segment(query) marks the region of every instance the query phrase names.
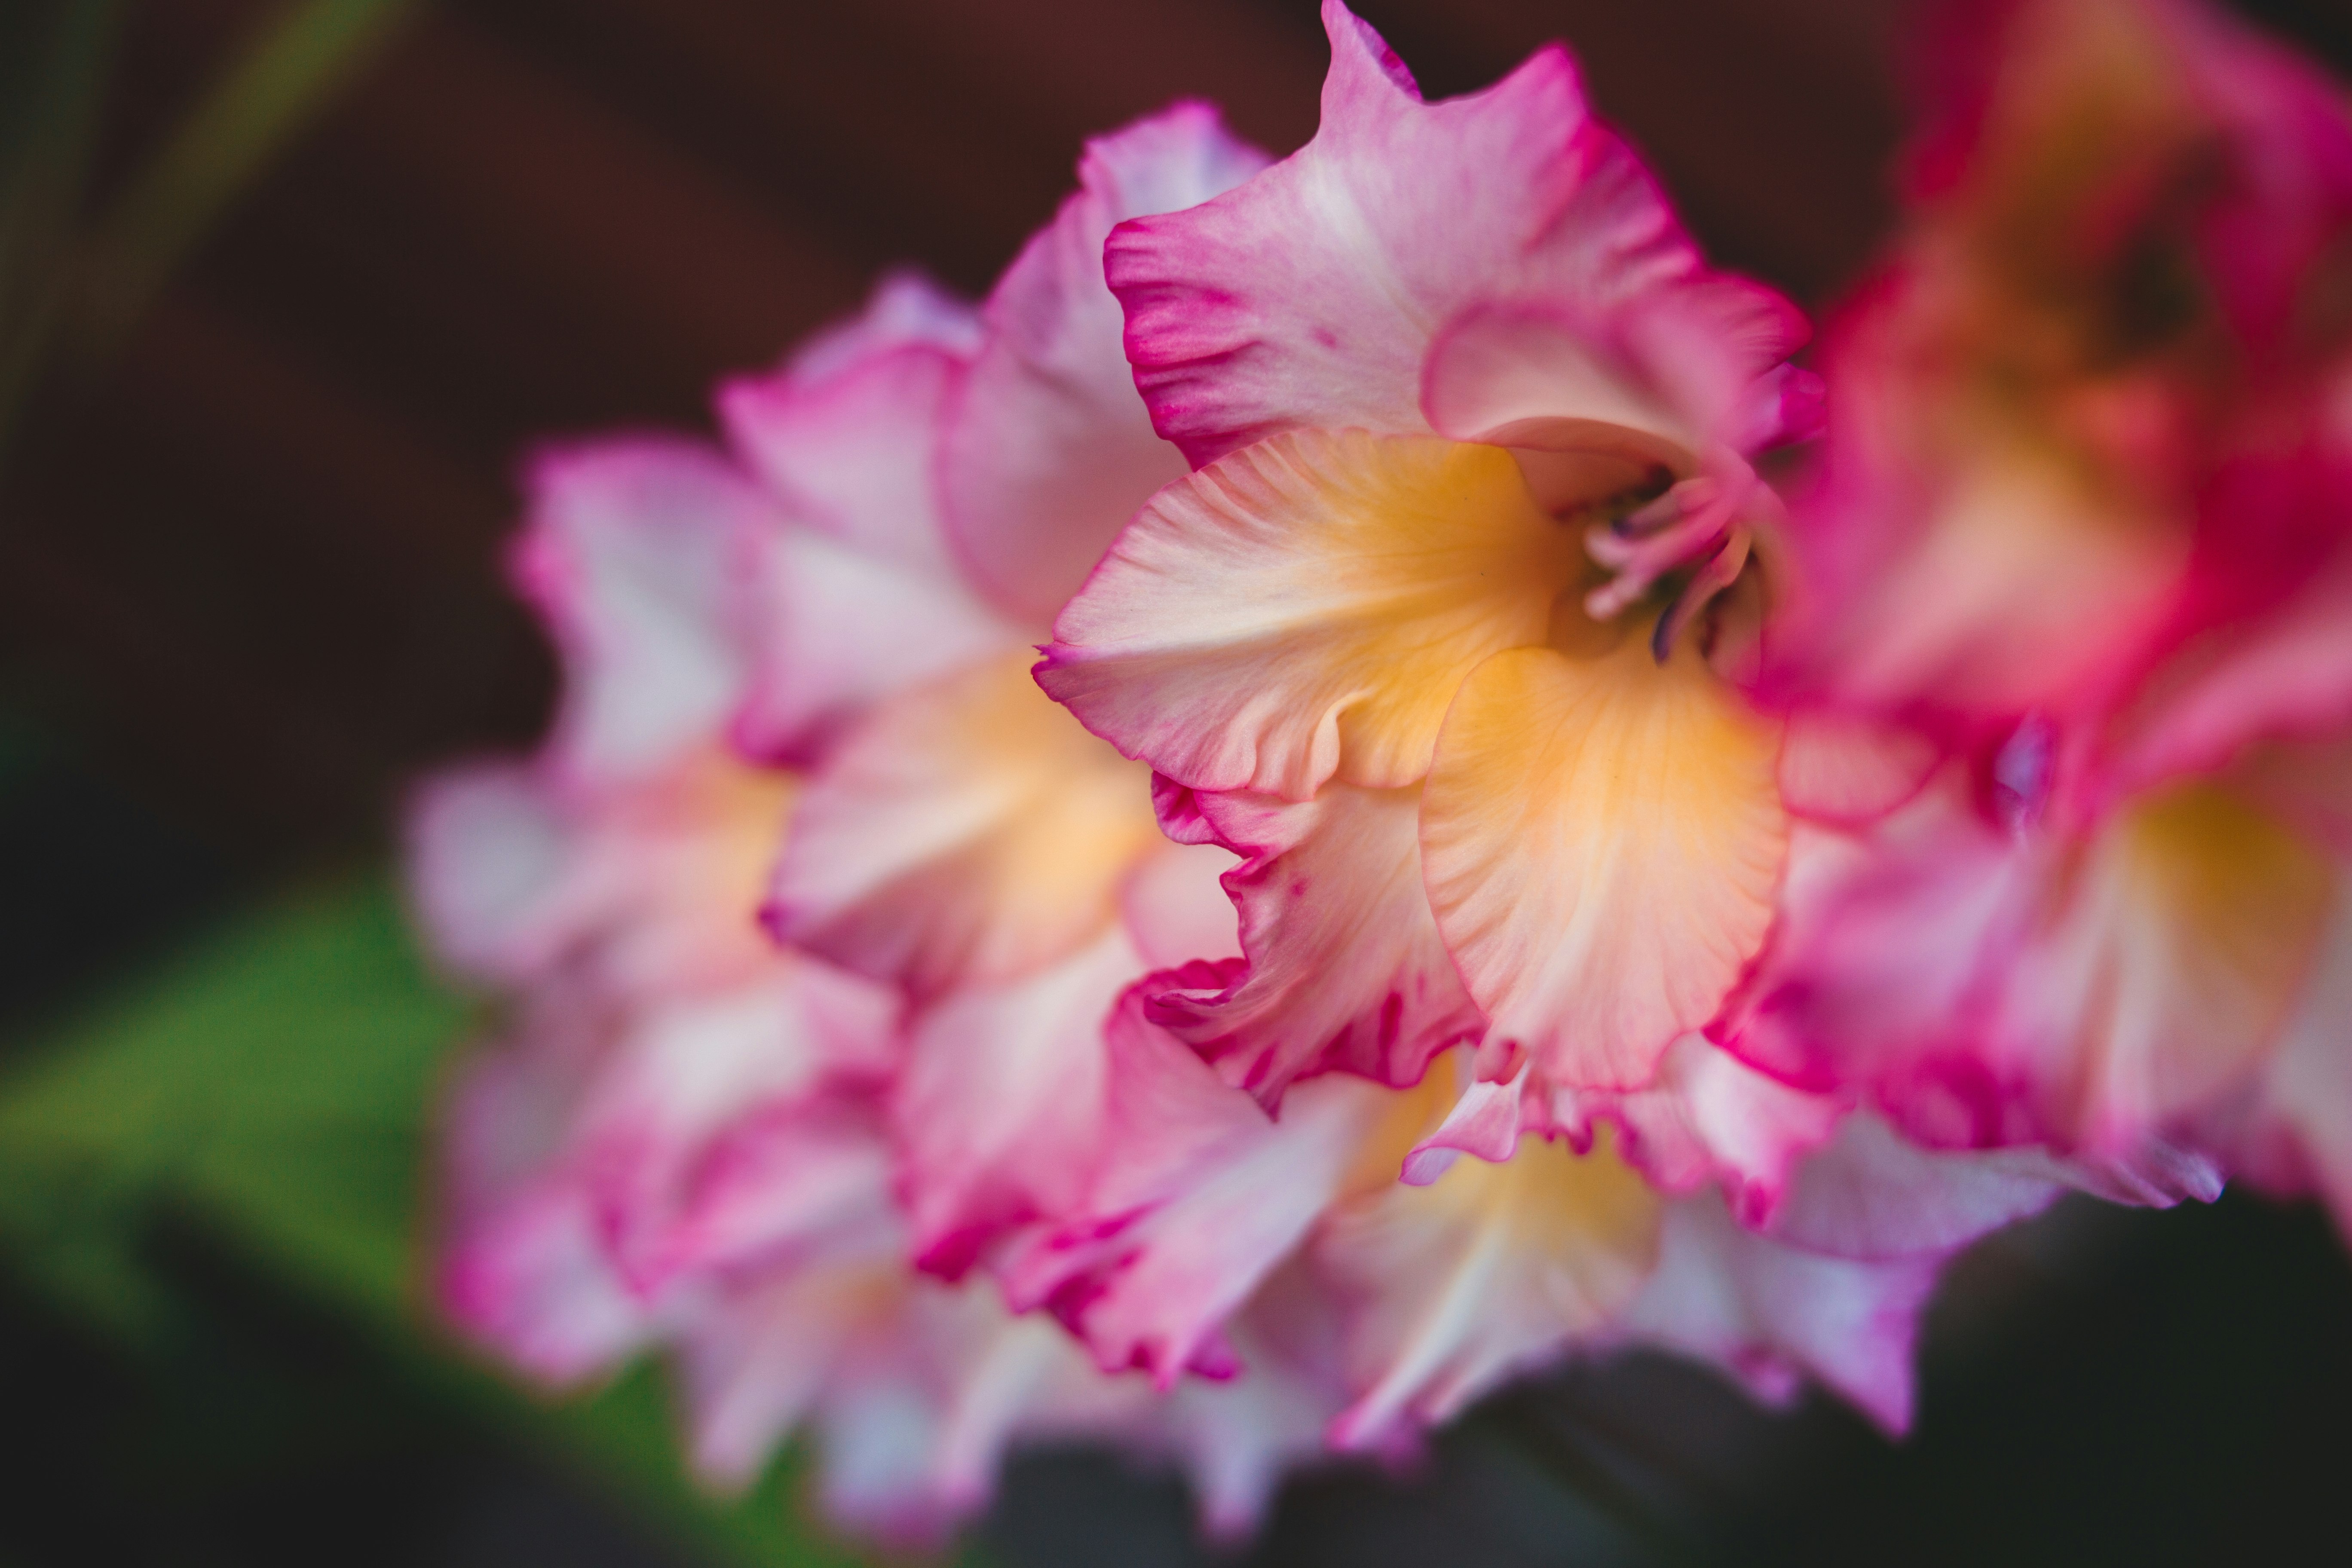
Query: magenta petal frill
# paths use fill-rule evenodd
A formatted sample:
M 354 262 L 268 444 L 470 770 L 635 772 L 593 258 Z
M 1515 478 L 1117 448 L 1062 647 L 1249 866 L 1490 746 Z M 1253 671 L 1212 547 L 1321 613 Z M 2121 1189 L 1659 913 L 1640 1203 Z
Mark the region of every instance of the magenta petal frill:
M 1127 310 L 1127 349 L 1157 428 L 1198 466 L 1286 429 L 1358 427 L 1391 435 L 1430 432 L 1422 406 L 1423 371 L 1436 330 L 1471 306 L 1568 298 L 1601 314 L 1658 285 L 1689 277 L 1699 263 L 1654 184 L 1622 142 L 1592 117 L 1567 53 L 1547 47 L 1493 89 L 1439 104 L 1423 103 L 1403 63 L 1338 0 L 1327 0 L 1323 16 L 1333 51 L 1318 134 L 1300 152 L 1235 192 L 1181 214 L 1130 220 L 1113 232 L 1105 256 L 1109 280 Z

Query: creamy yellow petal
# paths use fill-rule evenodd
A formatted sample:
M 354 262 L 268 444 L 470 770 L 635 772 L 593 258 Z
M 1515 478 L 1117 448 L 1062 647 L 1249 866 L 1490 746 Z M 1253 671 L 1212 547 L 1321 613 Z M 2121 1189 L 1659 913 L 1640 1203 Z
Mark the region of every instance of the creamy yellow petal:
M 2094 1147 L 2125 1142 L 2179 1113 L 2247 1071 L 2276 1040 L 2306 976 L 2335 893 L 2330 863 L 2318 847 L 2220 784 L 2201 782 L 2168 789 L 2132 807 L 2106 827 L 2075 865 L 2055 878 L 2046 925 L 2021 953 L 1993 1031 L 1998 1054 L 2032 1069 L 2047 1087 L 2058 1122 Z
M 1577 1337 L 1601 1329 L 1641 1287 L 1656 1261 L 1661 1210 L 1659 1196 L 1616 1156 L 1604 1130 L 1590 1153 L 1578 1155 L 1565 1142 L 1528 1140 L 1506 1164 L 1465 1158 L 1428 1186 L 1390 1185 L 1334 1215 L 1318 1241 L 1318 1259 L 1352 1307 L 1346 1359 L 1360 1398 L 1333 1426 L 1333 1440 L 1343 1447 L 1374 1447 L 1402 1422 L 1439 1422 L 1513 1373 L 1549 1359 Z
M 1787 849 L 1788 822 L 1774 783 L 1776 739 L 1686 643 L 1661 666 L 1643 636 L 1625 635 L 1612 649 L 1585 659 L 1546 649 L 1512 650 L 1486 662 L 1466 680 L 1447 721 L 1423 802 L 1423 868 L 1433 911 L 1471 994 L 1490 1016 L 1490 1059 L 1526 1050 L 1552 1082 L 1573 1088 L 1641 1088 L 1675 1037 L 1706 1024 L 1765 937 Z
M 882 705 L 808 781 L 769 903 L 769 923 L 782 936 L 857 972 L 898 982 L 923 998 L 955 985 L 1007 979 L 1030 972 L 1087 942 L 1116 918 L 1119 889 L 1131 867 L 1162 843 L 1150 805 L 1148 773 L 1084 731 L 1034 687 L 1024 653 L 1008 655 Z
M 1348 432 L 1299 431 L 1261 441 L 1168 487 L 1139 514 L 1060 619 L 1038 679 L 1097 733 L 1179 782 L 1203 790 L 1247 789 L 1303 801 L 1328 777 L 1380 788 L 1410 784 L 1423 774 L 1448 704 L 1465 674 L 1495 651 L 1542 640 L 1554 599 L 1582 573 L 1577 532 L 1538 510 L 1511 456 L 1498 447 Z

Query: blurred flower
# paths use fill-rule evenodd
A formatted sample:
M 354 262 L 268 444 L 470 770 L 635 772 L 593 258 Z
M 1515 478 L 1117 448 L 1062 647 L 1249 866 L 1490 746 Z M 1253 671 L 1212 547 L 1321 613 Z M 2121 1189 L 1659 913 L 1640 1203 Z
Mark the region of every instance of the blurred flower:
M 884 939 L 885 952 L 941 952 L 943 968 L 894 972 L 845 937 L 842 951 L 896 980 L 936 973 L 992 1020 L 974 1054 L 984 1068 L 1036 1054 L 1050 1090 L 1099 1057 L 1099 1017 L 1126 979 L 1216 942 L 1214 866 L 1200 878 L 1209 940 L 1166 863 L 1212 853 L 1167 846 L 1152 828 L 1146 779 L 1056 710 L 1000 651 L 1018 635 L 971 595 L 946 552 L 919 554 L 928 521 L 892 508 L 925 490 L 891 483 L 929 470 L 939 392 L 961 378 L 982 335 L 971 314 L 910 279 L 886 282 L 864 318 L 799 353 L 775 378 L 727 389 L 723 404 L 745 461 L 684 442 L 614 441 L 550 455 L 532 473 L 533 514 L 513 562 L 564 656 L 564 705 L 539 756 L 456 770 L 421 790 L 411 816 L 411 863 L 422 923 L 452 970 L 516 998 L 509 1040 L 482 1054 L 454 1088 L 448 1112 L 443 1299 L 461 1328 L 537 1378 L 564 1385 L 605 1373 L 642 1349 L 667 1348 L 677 1363 L 697 1469 L 719 1484 L 747 1483 L 803 1421 L 819 1433 L 824 1497 L 833 1517 L 892 1539 L 926 1539 L 986 1502 L 1003 1446 L 1019 1438 L 1091 1433 L 1186 1465 L 1214 1527 L 1247 1529 L 1285 1461 L 1318 1447 L 1334 1384 L 1312 1342 L 1258 1352 L 1250 1385 L 1157 1391 L 1142 1377 L 1106 1379 L 1049 1319 L 1015 1320 L 989 1288 L 935 1282 L 909 1267 L 927 1207 L 898 1201 L 929 1167 L 892 1134 L 935 1080 L 969 1070 L 951 1023 L 906 1023 L 901 990 L 774 944 L 758 918 L 788 811 L 813 821 L 821 855 L 857 791 L 842 781 L 895 725 L 960 717 L 975 751 L 946 757 L 948 795 L 914 801 L 916 832 L 960 824 L 984 869 L 997 818 L 957 818 L 958 807 L 1022 770 L 1059 815 L 999 855 L 1010 881 L 936 889 L 974 900 L 983 949 L 1003 910 L 1016 947 L 960 952 L 953 920 Z M 1013 1081 L 942 1107 L 938 1140 L 992 1136 L 1007 1114 L 1070 1118 Z M 1082 811 L 1096 802 L 1111 863 L 1081 867 L 1074 910 L 1052 867 L 1090 850 Z M 977 981 L 1040 965 L 1045 999 L 990 992 Z M 1016 1121 L 1005 1170 L 1055 1151 Z M 744 755 L 824 759 L 813 781 Z M 885 831 L 861 844 L 903 858 L 910 844 Z M 885 668 L 840 657 L 862 637 Z M 892 908 L 901 921 L 942 912 L 919 900 Z M 1178 132 L 1213 132 L 1205 115 L 1181 110 Z M 1076 784 L 1049 766 L 1076 748 Z
M 2126 1190 L 2215 1192 L 2217 1153 L 2276 1186 L 2323 1185 L 2352 1217 L 2352 1050 L 2341 1002 L 2352 657 L 2352 108 L 2316 71 L 2231 20 L 2183 0 L 2026 0 L 1970 14 L 1944 58 L 1958 60 L 1913 163 L 1910 216 L 1890 258 L 1847 310 L 1829 346 L 1831 429 L 1820 482 L 1789 530 L 1803 584 L 1771 683 L 1849 721 L 1901 721 L 1944 763 L 1913 800 L 1823 862 L 1800 940 L 1785 942 L 1737 1048 L 1798 1082 L 1863 1085 L 1915 1135 L 1946 1146 L 2053 1142 Z

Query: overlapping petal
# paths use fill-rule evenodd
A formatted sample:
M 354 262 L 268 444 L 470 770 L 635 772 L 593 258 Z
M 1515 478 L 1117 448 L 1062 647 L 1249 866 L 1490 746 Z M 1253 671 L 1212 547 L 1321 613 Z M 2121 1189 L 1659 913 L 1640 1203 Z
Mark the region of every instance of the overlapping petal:
M 1331 1076 L 1300 1087 L 1286 1100 L 1278 1122 L 1146 1017 L 1142 993 L 1130 990 L 1109 1024 L 1101 1159 L 1081 1201 L 1064 1212 L 1055 1228 L 1022 1252 L 1005 1272 L 1008 1296 L 1016 1307 L 1048 1305 L 1090 1345 L 1106 1370 L 1143 1367 L 1166 1387 L 1190 1368 L 1228 1377 L 1238 1369 L 1218 1331 L 1272 1271 L 1292 1254 L 1328 1206 L 1368 1172 L 1391 1168 L 1425 1112 L 1415 1096 L 1401 1099 L 1360 1079 Z M 1399 1114 L 1416 1126 L 1391 1128 Z
M 983 342 L 982 328 L 971 308 L 948 298 L 916 275 L 899 274 L 883 280 L 858 320 L 793 354 L 774 374 L 732 380 L 719 390 L 718 409 L 733 447 L 799 522 L 912 574 L 950 578 L 956 570 L 929 463 L 945 405 Z
M 1576 659 L 1543 647 L 1501 653 L 1472 673 L 1449 713 L 1423 801 L 1423 857 L 1432 910 L 1469 990 L 1492 1020 L 1486 1050 L 1497 1061 L 1522 1048 L 1553 1082 L 1576 1087 L 1639 1089 L 1674 1038 L 1707 1023 L 1763 942 L 1786 853 L 1787 824 L 1773 781 L 1774 741 L 1768 729 L 1742 710 L 1687 644 L 1662 665 L 1643 638 L 1628 637 L 1601 656 Z
M 1862 1261 L 1793 1248 L 1739 1226 L 1715 1196 L 1704 1195 L 1675 1202 L 1664 1217 L 1656 1269 L 1623 1317 L 1625 1333 L 1722 1365 L 1767 1403 L 1786 1404 L 1809 1376 L 1833 1389 L 1892 1433 L 1908 1429 L 1916 1398 L 1912 1361 L 1920 1315 L 1942 1263 L 1940 1255 Z
M 1559 591 L 1580 577 L 1580 542 L 1535 508 L 1511 459 L 1496 447 L 1305 430 L 1249 447 L 1167 489 L 1139 514 L 1060 619 L 1037 680 L 1095 731 L 1168 776 L 1196 789 L 1247 789 L 1304 801 L 1328 778 L 1371 787 L 1401 787 L 1422 776 L 1455 687 L 1489 653 L 1541 640 Z
M 1026 674 L 1026 654 L 1002 655 L 882 704 L 812 774 L 800 803 L 795 831 L 777 868 L 765 917 L 778 936 L 858 972 L 897 983 L 921 1000 L 960 984 L 999 983 L 1031 972 L 1089 942 L 1118 916 L 1118 891 L 1132 865 L 1158 841 L 1145 769 L 1122 760 L 1043 698 Z
M 704 750 L 648 782 L 588 795 L 538 765 L 485 764 L 444 774 L 419 792 L 407 823 L 412 883 L 428 938 L 441 959 L 466 977 L 503 984 L 534 983 L 568 963 L 590 961 L 601 984 L 623 993 L 669 993 L 742 980 L 770 968 L 774 957 L 755 924 L 761 882 L 791 797 L 791 781 Z
M 1375 790 L 1329 783 L 1309 802 L 1293 804 L 1265 796 L 1185 791 L 1161 781 L 1160 814 L 1182 833 L 1202 832 L 1244 858 L 1223 880 L 1239 910 L 1244 960 L 1180 971 L 1152 990 L 1148 1016 L 1211 1062 L 1224 1079 L 1273 1108 L 1294 1079 L 1339 1069 L 1397 1088 L 1418 1082 L 1432 1059 L 1449 1047 L 1483 1035 L 1486 1022 L 1462 985 L 1431 915 L 1421 876 L 1419 789 Z
M 922 1268 L 949 1278 L 958 1277 L 1026 1226 L 1076 1210 L 1094 1174 L 1104 1126 L 1105 1025 L 1118 998 L 1144 967 L 1122 927 L 1113 925 L 1086 947 L 1019 980 L 963 987 L 926 1010 L 915 1024 L 907 1065 L 893 1092 L 893 1116 L 902 1153 L 900 1189 L 915 1234 L 915 1254 Z
M 1948 799 L 1931 798 L 1835 889 L 1823 928 L 1790 971 L 1782 995 L 1801 1038 L 1831 1054 L 1815 1066 L 1870 1083 L 1912 1133 L 1941 1145 L 2053 1142 L 2117 1155 L 2250 1070 L 2285 1024 L 2333 900 L 2333 874 L 2322 850 L 2215 784 L 2176 785 L 2134 804 L 2084 840 L 2046 831 L 2012 842 Z
M 1423 373 L 1422 406 L 1430 426 L 1443 435 L 1581 458 L 1587 467 L 1581 485 L 1551 487 L 1547 502 L 1587 501 L 1620 492 L 1658 468 L 1685 476 L 1711 447 L 1746 453 L 1816 433 L 1822 393 L 1816 377 L 1784 362 L 1809 336 L 1808 323 L 1788 300 L 1759 285 L 1728 276 L 1695 274 L 1628 299 L 1555 288 L 1535 299 L 1470 306 L 1448 322 L 1432 342 Z
M 734 564 L 758 604 L 751 687 L 733 716 L 735 740 L 755 756 L 802 761 L 867 703 L 1018 639 L 1018 633 L 970 589 L 950 544 L 933 474 L 950 402 L 961 385 L 982 338 L 977 316 L 919 279 L 904 274 L 884 280 L 862 314 L 800 351 L 774 373 L 727 383 L 717 401 L 732 447 L 763 481 L 776 517 L 749 536 Z
M 1332 1440 L 1342 1447 L 1376 1447 L 1402 1426 L 1439 1422 L 1513 1373 L 1555 1358 L 1572 1340 L 1601 1331 L 1642 1288 L 1658 1257 L 1661 1200 L 1602 1141 L 1581 1155 L 1561 1142 L 1531 1142 L 1506 1164 L 1462 1160 L 1432 1185 L 1391 1187 L 1334 1216 L 1318 1243 L 1317 1258 L 1354 1302 L 1347 1352 L 1360 1394 L 1332 1426 Z
M 527 476 L 530 518 L 509 555 L 511 576 L 556 640 L 567 678 L 547 756 L 550 769 L 591 786 L 652 777 L 723 728 L 749 675 L 751 609 L 742 599 L 736 567 L 749 539 L 777 524 L 772 500 L 717 453 L 688 441 L 649 437 L 551 449 L 535 459 Z
M 1614 1127 L 1619 1154 L 1660 1191 L 1678 1194 L 1717 1184 L 1745 1224 L 1760 1225 L 1776 1215 L 1799 1160 L 1828 1141 L 1846 1110 L 1838 1098 L 1792 1088 L 1757 1071 L 1697 1034 L 1682 1036 L 1667 1049 L 1651 1083 L 1632 1092 L 1584 1089 L 1554 1084 L 1530 1060 L 1507 1080 L 1467 1085 L 1443 1123 L 1415 1147 L 1402 1169 L 1405 1181 L 1421 1185 L 1434 1180 L 1465 1153 L 1496 1163 L 1512 1158 L 1526 1135 L 1565 1138 L 1576 1149 L 1590 1148 L 1602 1122 Z
M 732 715 L 732 740 L 745 753 L 773 762 L 804 763 L 816 760 L 873 703 L 982 658 L 1020 639 L 958 579 L 909 571 L 814 529 L 783 525 L 754 540 L 746 569 L 749 590 L 762 606 L 757 659 L 745 699 Z M 899 455 L 901 462 L 920 463 L 926 455 L 918 448 Z
M 1283 431 L 1361 427 L 1387 435 L 1427 432 L 1421 405 L 1423 364 L 1433 337 L 1452 316 L 1475 304 L 1526 296 L 1570 299 L 1596 315 L 1696 270 L 1696 258 L 1654 184 L 1622 142 L 1591 118 L 1572 63 L 1557 47 L 1540 51 L 1495 88 L 1441 103 L 1424 104 L 1401 60 L 1338 0 L 1327 0 L 1323 17 L 1333 52 L 1318 135 L 1301 151 L 1234 193 L 1181 214 L 1129 221 L 1113 231 L 1104 257 L 1110 285 L 1127 310 L 1127 351 L 1157 428 L 1199 466 Z
M 1186 471 L 1182 456 L 1154 433 L 1124 354 L 1122 313 L 1104 281 L 1103 246 L 1114 225 L 1126 218 L 1185 209 L 1231 188 L 1265 166 L 1265 155 L 1231 137 L 1209 106 L 1187 102 L 1088 143 L 1078 167 L 1080 188 L 1009 267 L 984 307 L 985 340 L 953 397 L 940 458 L 940 495 L 955 545 L 971 577 L 1003 612 L 1024 625 L 1047 626 L 1142 500 Z
M 654 1296 L 669 1279 L 785 1255 L 870 1225 L 888 1172 L 874 1093 L 897 1066 L 896 1000 L 871 984 L 809 963 L 782 962 L 766 983 L 647 1007 L 634 1016 L 572 1120 L 566 1162 L 594 1201 L 607 1253 L 635 1289 Z

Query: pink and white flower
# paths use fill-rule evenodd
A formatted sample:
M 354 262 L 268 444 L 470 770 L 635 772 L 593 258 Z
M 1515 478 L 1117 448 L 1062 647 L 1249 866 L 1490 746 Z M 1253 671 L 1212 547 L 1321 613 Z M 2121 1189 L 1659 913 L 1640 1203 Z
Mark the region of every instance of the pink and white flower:
M 1925 765 L 1868 727 L 1812 726 L 1797 743 L 1733 683 L 1754 661 L 1762 595 L 1749 545 L 1778 510 L 1749 459 L 1809 426 L 1811 384 L 1786 363 L 1804 323 L 1769 291 L 1706 269 L 1632 153 L 1586 110 L 1566 55 L 1546 50 L 1491 90 L 1433 106 L 1370 29 L 1333 3 L 1323 126 L 1304 150 L 1222 197 L 1112 231 L 1107 276 L 1127 310 L 1127 350 L 1156 426 L 1198 466 L 1140 510 L 1059 618 L 1038 682 L 1123 752 L 1153 766 L 1160 824 L 1178 841 L 1228 849 L 1242 955 L 1166 970 L 1129 993 L 1112 1028 L 1108 1149 L 1072 1205 L 1003 1266 L 1013 1303 L 1050 1307 L 1111 1367 L 1147 1365 L 1163 1383 L 1228 1367 L 1219 1328 L 1260 1280 L 1299 1261 L 1341 1300 L 1353 1402 L 1332 1429 L 1344 1447 L 1391 1447 L 1524 1366 L 1646 1335 L 1717 1357 L 1776 1394 L 1810 1372 L 1900 1425 L 1916 1308 L 1949 1249 L 2051 1197 L 2049 1175 L 1925 1155 L 1874 1230 L 1843 1200 L 1868 1184 L 1798 1173 L 1853 1160 L 1838 1132 L 1850 1100 L 1780 1085 L 1704 1038 L 1771 931 L 1791 829 L 1780 774 L 1797 767 L 1797 805 L 1853 812 L 1912 788 Z M 1800 1188 L 1821 1208 L 1873 1239 L 1852 1253 L 1769 1232 Z M 1800 1279 L 1819 1278 L 1825 1319 L 1807 1319 Z M 1727 1191 L 1749 1229 L 1717 1238 Z
M 958 954 L 946 925 L 881 935 L 882 952 L 941 953 L 940 985 L 994 1009 L 977 1056 L 1062 1048 L 1082 1077 L 1117 989 L 1152 965 L 1217 950 L 1216 924 L 1232 925 L 1208 868 L 1188 909 L 1184 859 L 1153 830 L 1147 780 L 1055 709 L 1001 652 L 1010 637 L 944 548 L 927 554 L 923 486 L 942 407 L 981 342 L 977 319 L 911 279 L 886 282 L 864 318 L 722 398 L 743 459 L 682 442 L 621 442 L 554 455 L 539 465 L 517 574 L 556 633 L 567 672 L 564 710 L 540 756 L 453 771 L 421 791 L 410 830 L 421 921 L 452 970 L 516 999 L 509 1037 L 467 1069 L 449 1100 L 443 1301 L 467 1334 L 551 1385 L 598 1378 L 646 1349 L 675 1358 L 698 1471 L 720 1485 L 750 1481 L 792 1430 L 814 1429 L 831 1516 L 890 1539 L 928 1539 L 986 1502 L 1005 1445 L 1048 1436 L 1102 1436 L 1188 1468 L 1213 1529 L 1245 1531 L 1286 1465 L 1316 1447 L 1334 1400 L 1312 1346 L 1260 1334 L 1250 1385 L 1158 1391 L 1143 1377 L 1105 1378 L 1050 1320 L 1013 1318 L 986 1284 L 948 1285 L 912 1268 L 924 1209 L 899 1202 L 910 1157 L 897 1131 L 939 1074 L 962 1070 L 952 1005 L 886 963 L 887 984 L 772 942 L 759 916 L 789 814 L 820 837 L 837 830 L 840 784 L 906 716 L 962 719 L 982 782 L 953 781 L 927 827 L 1013 775 L 1058 809 L 1092 801 L 1118 849 L 1106 879 L 1055 873 L 1090 851 L 1081 818 L 1004 845 L 989 882 L 988 822 L 955 826 L 982 852 L 937 890 L 969 899 L 982 945 L 1005 930 L 1017 945 Z M 1037 969 L 1078 997 L 1063 1036 L 1023 1034 L 1039 1008 L 981 980 L 1038 981 Z M 1011 721 L 1078 753 L 1076 784 L 990 727 L 1012 695 Z M 899 662 L 877 669 L 825 646 L 834 637 L 866 637 Z M 926 748 L 881 763 L 919 790 Z M 814 783 L 759 759 L 821 758 Z M 951 1103 L 998 1119 L 1002 1099 Z M 887 883 L 903 861 L 859 873 Z M 906 995 L 927 1004 L 909 1030 Z
M 2352 1057 L 2345 1039 L 2352 698 L 2352 327 L 2320 308 L 2352 288 L 2352 118 L 2316 78 L 2181 0 L 2016 0 L 1982 18 L 1918 173 L 1912 226 L 1832 341 L 1830 442 L 1790 512 L 1758 465 L 1821 423 L 1801 315 L 1772 291 L 1711 268 L 1555 47 L 1482 93 L 1431 104 L 1373 31 L 1327 0 L 1332 60 L 1317 137 L 1273 163 L 1187 104 L 1088 144 L 1075 193 L 975 310 L 901 275 L 854 321 L 719 395 L 727 445 L 620 441 L 543 459 L 515 571 L 564 656 L 565 702 L 539 756 L 453 773 L 421 794 L 411 826 L 420 913 L 449 968 L 512 999 L 505 1033 L 451 1097 L 445 1300 L 469 1334 L 548 1383 L 583 1382 L 646 1350 L 674 1358 L 701 1472 L 740 1483 L 794 1430 L 814 1430 L 835 1517 L 919 1540 L 982 1505 L 1008 1443 L 1092 1434 L 1185 1466 L 1215 1527 L 1245 1530 L 1285 1468 L 1322 1449 L 1409 1455 L 1425 1429 L 1523 1370 L 1645 1342 L 1703 1358 L 1774 1401 L 1813 1381 L 1900 1431 L 1920 1310 L 1950 1253 L 2074 1185 L 2147 1204 L 2216 1191 L 2221 1163 L 2352 1204 Z
M 1709 1021 L 1765 937 L 1787 845 L 1775 731 L 1715 668 L 1752 646 L 1751 527 L 1775 508 L 1749 458 L 1807 426 L 1811 382 L 1785 363 L 1805 324 L 1777 295 L 1706 268 L 1632 152 L 1589 111 L 1566 54 L 1547 49 L 1489 90 L 1429 105 L 1377 35 L 1335 4 L 1322 129 L 1300 153 L 1222 198 L 1114 230 L 1106 266 L 1128 314 L 1127 348 L 1156 426 L 1201 466 L 1141 510 L 1060 617 L 1038 679 L 1092 728 L 1179 786 L 1180 836 L 1213 838 L 1250 858 L 1237 892 L 1249 962 L 1227 989 L 1171 998 L 1162 1016 L 1271 1102 L 1293 1077 L 1338 1062 L 1410 1084 L 1434 1049 L 1484 1029 L 1486 1073 L 1507 1077 L 1523 1059 L 1576 1087 L 1639 1089 L 1673 1040 Z M 1349 953 L 1302 985 L 1319 955 Z
M 1921 152 L 1905 234 L 1831 339 L 1831 428 L 1819 481 L 1788 530 L 1803 586 L 1769 682 L 1840 722 L 1900 723 L 1947 760 L 1926 790 L 1860 837 L 1814 889 L 1806 935 L 1785 942 L 1733 1047 L 1799 1082 L 1854 1085 L 1927 1142 L 1969 1148 L 2047 1142 L 2122 1190 L 2216 1191 L 2215 1154 L 2272 1185 L 2330 1191 L 2344 1215 L 2352 1100 L 2328 1092 L 2352 1047 L 2331 997 L 2347 890 L 2345 740 L 2352 724 L 2352 328 L 2327 303 L 2352 289 L 2352 109 L 2338 88 L 2271 42 L 2189 0 L 2025 0 L 1977 16 Z

